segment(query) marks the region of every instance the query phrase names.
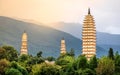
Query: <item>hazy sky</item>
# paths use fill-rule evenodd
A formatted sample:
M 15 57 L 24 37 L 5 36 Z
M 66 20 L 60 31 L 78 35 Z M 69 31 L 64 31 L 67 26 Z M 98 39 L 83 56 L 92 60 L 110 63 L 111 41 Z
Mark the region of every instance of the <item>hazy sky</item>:
M 89 7 L 91 8 L 91 12 L 95 19 L 96 24 L 97 26 L 97 30 L 100 31 L 107 32 L 111 33 L 120 34 L 120 0 L 0 0 L 0 15 L 5 16 L 14 17 L 16 18 L 29 19 L 38 21 L 42 23 L 51 23 L 60 21 L 69 22 L 78 22 L 82 24 L 84 17 L 87 13 L 88 6 Z

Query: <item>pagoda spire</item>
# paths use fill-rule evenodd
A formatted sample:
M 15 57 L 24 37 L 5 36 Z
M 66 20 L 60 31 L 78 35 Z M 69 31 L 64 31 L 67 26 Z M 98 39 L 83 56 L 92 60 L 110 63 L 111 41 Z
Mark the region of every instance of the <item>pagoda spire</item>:
M 91 14 L 90 9 L 89 7 L 88 10 L 88 14 Z

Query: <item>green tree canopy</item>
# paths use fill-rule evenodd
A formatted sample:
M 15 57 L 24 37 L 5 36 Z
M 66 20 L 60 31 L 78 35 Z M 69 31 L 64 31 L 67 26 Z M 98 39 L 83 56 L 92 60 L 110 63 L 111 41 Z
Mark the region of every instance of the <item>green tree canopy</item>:
M 115 73 L 116 75 L 120 75 L 120 56 L 118 52 L 115 54 Z
M 37 53 L 37 57 L 42 57 L 42 51 L 40 51 Z
M 19 57 L 19 61 L 22 62 L 24 62 L 28 60 L 29 59 L 29 55 L 23 54 Z
M 51 61 L 55 61 L 55 58 L 51 56 L 50 56 L 46 58 L 46 60 Z
M 5 52 L 5 58 L 10 61 L 17 61 L 18 57 L 18 53 L 16 49 L 13 48 L 15 47 L 9 46 L 3 46 L 1 47 L 5 50 L 6 54 Z
M 94 69 L 97 68 L 97 64 L 98 64 L 96 56 L 94 56 L 90 59 L 89 63 L 89 67 L 90 69 Z
M 59 75 L 59 73 L 60 67 L 56 65 L 47 64 L 45 63 L 41 63 L 43 64 L 38 64 L 33 66 L 33 70 L 32 70 L 34 75 Z
M 76 63 L 77 63 L 77 69 L 81 69 L 79 68 L 83 69 L 87 68 L 88 65 L 86 57 L 84 55 L 80 55 L 82 56 L 79 56 Z
M 104 57 L 100 59 L 98 63 L 98 67 L 96 69 L 97 75 L 113 75 L 114 74 L 115 66 L 114 61 L 112 59 L 105 57 Z
M 7 69 L 5 73 L 5 75 L 23 75 L 19 70 L 14 68 L 9 68 L 11 69 Z
M 14 61 L 12 62 L 11 62 L 10 66 L 7 71 L 9 72 L 9 70 L 11 74 L 11 68 L 13 71 L 14 69 L 16 73 L 17 70 L 18 73 L 18 71 L 23 75 L 28 75 L 28 73 L 26 69 L 18 64 L 18 63 Z M 9 74 L 8 73 L 8 75 L 9 75 Z M 14 75 L 14 74 L 13 73 L 13 75 Z
M 5 75 L 5 71 L 9 66 L 9 61 L 5 59 L 1 59 L 0 62 L 0 75 Z
M 0 59 L 2 59 L 6 58 L 6 50 L 1 47 L 0 48 Z

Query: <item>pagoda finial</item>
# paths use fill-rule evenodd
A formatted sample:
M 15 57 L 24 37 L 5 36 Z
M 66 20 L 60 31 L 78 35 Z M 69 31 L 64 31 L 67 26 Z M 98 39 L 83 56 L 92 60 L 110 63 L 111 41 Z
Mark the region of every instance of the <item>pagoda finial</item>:
M 90 12 L 90 8 L 88 8 L 88 14 L 92 14 Z
M 26 30 L 24 30 L 24 33 L 26 33 Z
M 62 40 L 64 40 L 64 37 L 62 37 Z

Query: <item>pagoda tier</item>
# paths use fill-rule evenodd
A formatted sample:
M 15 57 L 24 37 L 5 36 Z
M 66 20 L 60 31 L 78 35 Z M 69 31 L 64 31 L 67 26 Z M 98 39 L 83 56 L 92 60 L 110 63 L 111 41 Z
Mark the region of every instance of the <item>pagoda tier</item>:
M 82 54 L 86 56 L 89 61 L 90 59 L 90 58 L 94 56 L 95 54 L 96 56 L 96 29 L 94 19 L 92 15 L 90 13 L 90 8 L 88 11 L 88 15 L 85 16 L 85 19 L 83 23 L 82 36 Z

